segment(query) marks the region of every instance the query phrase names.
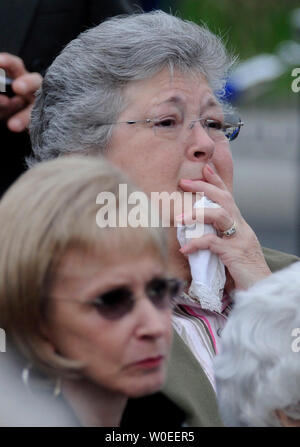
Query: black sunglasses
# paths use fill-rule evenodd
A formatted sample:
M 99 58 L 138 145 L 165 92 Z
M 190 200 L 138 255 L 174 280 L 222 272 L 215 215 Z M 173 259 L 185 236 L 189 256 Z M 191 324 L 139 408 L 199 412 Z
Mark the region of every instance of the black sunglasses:
M 100 315 L 108 319 L 112 320 L 121 318 L 133 310 L 136 301 L 132 290 L 127 286 L 123 286 L 108 291 L 98 296 L 91 304 L 96 308 Z M 174 306 L 174 298 L 178 296 L 183 290 L 183 282 L 175 278 L 167 278 L 155 277 L 148 282 L 145 286 L 145 294 L 156 308 L 163 310 Z

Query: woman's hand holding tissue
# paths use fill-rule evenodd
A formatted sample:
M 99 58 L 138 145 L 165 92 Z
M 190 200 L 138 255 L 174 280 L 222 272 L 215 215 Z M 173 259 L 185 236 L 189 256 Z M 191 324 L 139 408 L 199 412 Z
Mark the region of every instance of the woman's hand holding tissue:
M 206 181 L 181 180 L 180 185 L 183 191 L 198 192 L 203 192 L 206 197 L 220 205 L 220 208 L 204 208 L 204 223 L 213 225 L 219 234 L 207 234 L 199 238 L 192 238 L 179 250 L 185 255 L 191 254 L 198 250 L 208 250 L 218 255 L 223 263 L 227 268 L 234 281 L 236 289 L 247 289 L 256 282 L 271 274 L 270 270 L 264 258 L 260 244 L 255 234 L 251 228 L 243 218 L 235 202 L 231 193 L 227 188 L 219 176 L 207 165 L 203 169 L 203 174 Z M 181 217 L 181 223 L 188 224 L 195 222 L 196 214 L 196 210 L 194 210 L 193 216 L 184 214 Z M 222 232 L 227 230 L 234 224 L 236 228 L 236 233 L 230 237 L 222 236 Z

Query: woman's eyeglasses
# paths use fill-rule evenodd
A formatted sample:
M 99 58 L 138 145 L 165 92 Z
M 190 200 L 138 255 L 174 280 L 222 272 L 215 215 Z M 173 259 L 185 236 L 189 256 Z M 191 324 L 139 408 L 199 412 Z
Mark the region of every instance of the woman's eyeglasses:
M 101 294 L 89 302 L 99 313 L 103 317 L 110 320 L 114 320 L 119 319 L 132 311 L 135 305 L 136 299 L 133 292 L 129 286 L 123 286 L 119 287 L 116 287 Z M 163 310 L 174 307 L 175 303 L 174 298 L 179 296 L 183 289 L 183 282 L 176 278 L 167 278 L 155 277 L 145 284 L 145 294 L 155 307 L 160 310 Z M 63 299 L 58 298 L 56 299 L 73 302 L 78 301 L 84 304 L 84 300 Z
M 111 290 L 100 295 L 94 300 L 92 304 L 102 316 L 108 319 L 118 319 L 122 317 L 133 310 L 136 300 L 133 292 L 129 287 L 125 286 Z M 182 290 L 182 282 L 176 279 L 154 278 L 145 285 L 145 294 L 156 308 L 163 310 L 167 308 L 173 307 L 173 300 Z
M 199 122 L 202 127 L 213 141 L 219 142 L 225 139 L 232 141 L 237 138 L 241 127 L 245 124 L 235 114 L 224 114 L 218 119 L 215 117 L 202 117 L 192 120 L 187 121 L 173 117 L 166 116 L 161 118 L 149 118 L 142 120 L 137 120 L 121 121 L 113 123 L 105 124 L 106 125 L 124 124 L 131 125 L 140 125 L 154 129 L 153 130 L 155 135 L 160 137 L 174 140 L 179 138 L 188 136 L 190 130 Z

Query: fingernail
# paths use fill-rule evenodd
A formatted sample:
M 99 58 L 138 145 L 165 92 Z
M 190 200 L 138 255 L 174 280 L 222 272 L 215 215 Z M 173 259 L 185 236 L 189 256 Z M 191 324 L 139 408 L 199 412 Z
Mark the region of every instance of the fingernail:
M 207 163 L 206 167 L 208 171 L 211 175 L 214 175 L 215 173 L 209 165 Z

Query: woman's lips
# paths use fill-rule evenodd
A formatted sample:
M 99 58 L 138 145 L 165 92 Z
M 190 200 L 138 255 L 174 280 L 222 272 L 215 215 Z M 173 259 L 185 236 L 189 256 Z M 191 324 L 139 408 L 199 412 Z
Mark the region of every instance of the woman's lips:
M 134 363 L 129 366 L 141 367 L 139 368 L 149 369 L 154 368 L 160 366 L 163 362 L 165 358 L 165 356 L 159 356 L 155 357 L 149 357 Z

